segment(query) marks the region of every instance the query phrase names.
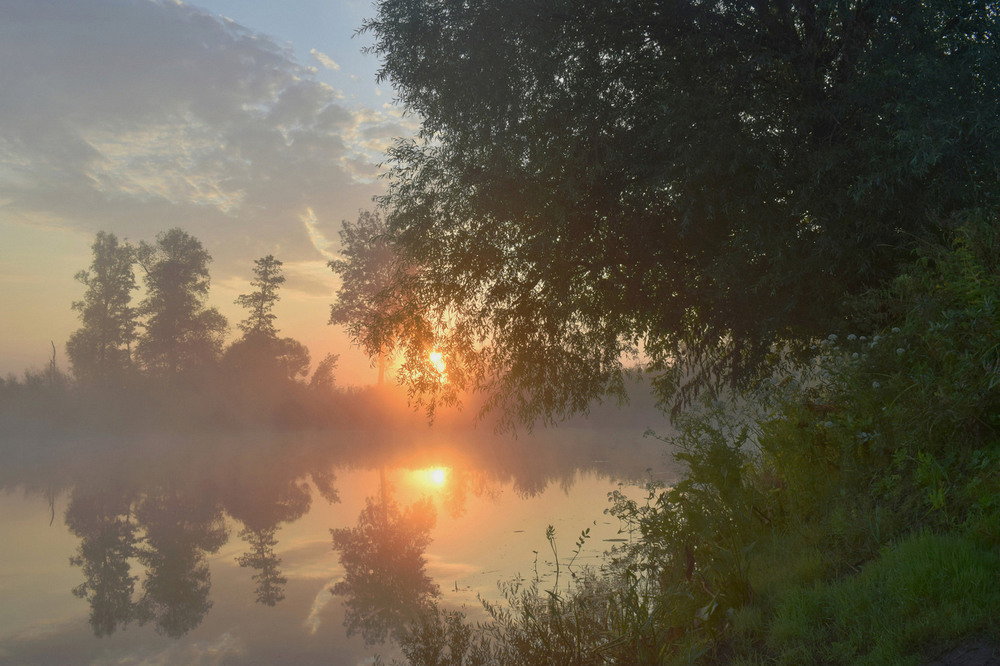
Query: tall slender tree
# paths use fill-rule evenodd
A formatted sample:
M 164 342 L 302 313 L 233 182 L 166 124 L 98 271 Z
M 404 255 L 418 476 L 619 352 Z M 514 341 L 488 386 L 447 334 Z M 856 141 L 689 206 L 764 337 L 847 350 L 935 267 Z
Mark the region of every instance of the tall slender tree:
M 303 377 L 308 373 L 310 358 L 308 348 L 292 338 L 279 338 L 275 322 L 274 306 L 280 298 L 278 290 L 285 281 L 282 271 L 282 262 L 270 255 L 255 260 L 253 272 L 255 277 L 251 282 L 254 291 L 239 296 L 234 302 L 248 310 L 248 317 L 238 325 L 244 334 L 227 349 L 224 361 L 228 367 L 244 377 L 250 376 L 258 382 L 274 382 L 281 384 Z
M 279 299 L 278 289 L 285 281 L 282 271 L 282 262 L 269 255 L 256 260 L 253 271 L 255 278 L 250 284 L 256 290 L 248 294 L 241 294 L 234 303 L 249 310 L 249 316 L 238 325 L 246 337 L 263 336 L 274 338 L 278 335 L 274 322 L 277 316 L 273 313 L 274 306 Z
M 174 228 L 158 235 L 155 245 L 141 243 L 137 251 L 138 261 L 144 270 L 147 295 L 140 305 L 139 311 L 145 318 L 145 331 L 138 341 L 137 354 L 148 371 L 173 378 L 182 373 L 213 364 L 220 355 L 223 337 L 228 326 L 226 320 L 216 308 L 205 307 L 210 281 L 208 265 L 212 258 L 199 241 L 179 228 Z
M 136 311 L 131 305 L 132 291 L 137 288 L 134 271 L 135 251 L 130 244 L 119 241 L 114 234 L 102 231 L 97 234 L 92 246 L 93 258 L 90 268 L 79 272 L 74 277 L 86 287 L 83 300 L 74 302 L 71 307 L 78 312 L 83 326 L 72 334 L 67 344 L 67 351 L 74 374 L 79 382 L 106 384 L 121 379 L 131 364 L 131 345 L 136 335 Z

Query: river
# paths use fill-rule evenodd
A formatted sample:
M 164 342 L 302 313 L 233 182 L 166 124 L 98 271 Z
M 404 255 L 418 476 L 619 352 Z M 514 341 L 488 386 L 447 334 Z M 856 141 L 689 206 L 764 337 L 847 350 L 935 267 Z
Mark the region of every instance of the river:
M 609 492 L 621 487 L 634 494 L 648 478 L 669 481 L 674 475 L 662 442 L 642 436 L 646 426 L 603 428 L 585 424 L 512 436 L 455 428 L 374 429 L 293 434 L 150 435 L 5 442 L 0 485 L 0 664 L 368 664 L 379 653 L 387 663 L 399 655 L 392 638 L 429 601 L 481 617 L 480 598 L 497 600 L 497 582 L 519 576 L 555 586 L 555 549 L 565 581 L 567 567 L 600 566 L 604 551 L 630 537 L 606 511 Z M 576 541 L 586 529 L 590 534 L 577 554 Z M 550 524 L 556 532 L 551 544 L 545 535 Z

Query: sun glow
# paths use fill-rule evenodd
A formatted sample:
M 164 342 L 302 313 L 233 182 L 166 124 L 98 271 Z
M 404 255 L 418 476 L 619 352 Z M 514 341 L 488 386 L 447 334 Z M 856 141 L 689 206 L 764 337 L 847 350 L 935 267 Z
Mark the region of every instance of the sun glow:
M 443 467 L 431 467 L 419 471 L 419 477 L 423 483 L 434 488 L 442 488 L 447 482 L 450 469 Z
M 436 370 L 440 374 L 443 376 L 445 372 L 446 366 L 442 353 L 437 351 L 432 351 L 429 355 L 429 360 L 431 364 Z

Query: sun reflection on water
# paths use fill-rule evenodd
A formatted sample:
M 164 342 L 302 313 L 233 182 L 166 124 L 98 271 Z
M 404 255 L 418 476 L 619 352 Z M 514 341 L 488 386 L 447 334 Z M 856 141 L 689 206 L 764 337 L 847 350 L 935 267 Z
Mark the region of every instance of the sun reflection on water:
M 446 483 L 448 476 L 448 469 L 444 467 L 433 467 L 424 471 L 429 484 L 435 487 L 441 487 Z

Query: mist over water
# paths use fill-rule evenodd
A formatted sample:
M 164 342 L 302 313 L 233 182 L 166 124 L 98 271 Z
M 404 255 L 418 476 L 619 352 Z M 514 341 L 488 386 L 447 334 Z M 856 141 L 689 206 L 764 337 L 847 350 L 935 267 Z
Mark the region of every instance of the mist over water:
M 0 443 L 5 464 L 0 471 L 0 522 L 7 537 L 0 551 L 6 569 L 0 581 L 0 662 L 35 664 L 78 663 L 368 663 L 372 655 L 399 655 L 393 639 L 431 603 L 480 615 L 479 598 L 497 599 L 497 583 L 519 575 L 553 585 L 554 555 L 544 531 L 552 524 L 562 567 L 567 565 L 580 532 L 590 528 L 590 537 L 573 562 L 575 567 L 600 566 L 603 552 L 628 537 L 605 511 L 609 491 L 653 478 L 669 481 L 674 477 L 664 443 L 642 436 L 646 426 L 664 423 L 651 412 L 648 421 L 607 408 L 559 427 L 506 436 L 444 420 L 430 427 L 422 418 L 375 421 L 369 426 L 294 433 L 241 432 L 58 436 L 8 435 Z

